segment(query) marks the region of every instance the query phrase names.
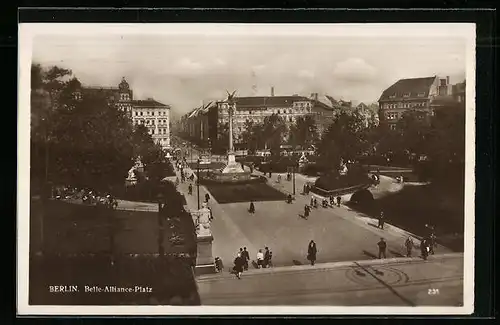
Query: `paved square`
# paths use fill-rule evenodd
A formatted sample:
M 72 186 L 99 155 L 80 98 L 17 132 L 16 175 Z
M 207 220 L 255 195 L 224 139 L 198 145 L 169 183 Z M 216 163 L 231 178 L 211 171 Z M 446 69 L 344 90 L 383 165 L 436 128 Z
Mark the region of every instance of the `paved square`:
M 252 184 L 214 184 L 206 185 L 207 188 L 212 195 L 219 204 L 256 201 L 283 201 L 286 199 L 286 195 L 265 183 L 254 183 Z

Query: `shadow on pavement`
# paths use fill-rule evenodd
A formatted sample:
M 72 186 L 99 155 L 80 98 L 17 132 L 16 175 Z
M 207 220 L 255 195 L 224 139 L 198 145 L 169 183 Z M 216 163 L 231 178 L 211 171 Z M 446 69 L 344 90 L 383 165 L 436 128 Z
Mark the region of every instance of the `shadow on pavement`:
M 377 259 L 379 257 L 377 256 L 376 255 L 365 250 L 361 251 L 363 252 L 363 254 L 373 259 Z
M 390 253 L 397 257 L 404 257 L 406 256 L 402 254 L 393 250 L 389 250 Z

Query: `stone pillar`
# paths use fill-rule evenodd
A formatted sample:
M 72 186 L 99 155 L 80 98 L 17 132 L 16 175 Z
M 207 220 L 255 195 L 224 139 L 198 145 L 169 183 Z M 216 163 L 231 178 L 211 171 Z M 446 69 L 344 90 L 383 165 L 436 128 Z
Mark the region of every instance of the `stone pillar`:
M 206 236 L 197 236 L 197 253 L 195 271 L 195 275 L 210 274 L 215 273 L 215 268 L 214 259 L 212 251 L 212 247 L 213 237 L 211 234 Z
M 229 122 L 229 154 L 231 154 L 234 152 L 233 143 L 233 122 L 234 106 L 233 104 L 229 104 L 228 108 Z
M 197 235 L 197 254 L 195 270 L 195 274 L 197 275 L 215 273 L 215 268 L 214 257 L 212 251 L 212 246 L 213 238 L 212 234 L 210 230 L 210 211 L 206 205 L 206 203 L 204 203 L 202 208 L 196 212 L 196 218 L 194 218 Z

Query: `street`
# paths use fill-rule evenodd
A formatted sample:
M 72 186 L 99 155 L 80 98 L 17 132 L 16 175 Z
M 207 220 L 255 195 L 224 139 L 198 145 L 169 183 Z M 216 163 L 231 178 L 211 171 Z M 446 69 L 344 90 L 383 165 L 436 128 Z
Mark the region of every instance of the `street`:
M 463 254 L 458 254 L 435 255 L 427 261 L 416 259 L 386 260 L 381 264 L 376 261 L 352 262 L 310 266 L 286 267 L 271 269 L 253 270 L 249 272 L 244 272 L 241 281 L 228 274 L 201 277 L 197 280 L 199 292 L 203 305 L 314 305 L 347 306 L 460 306 L 463 302 Z

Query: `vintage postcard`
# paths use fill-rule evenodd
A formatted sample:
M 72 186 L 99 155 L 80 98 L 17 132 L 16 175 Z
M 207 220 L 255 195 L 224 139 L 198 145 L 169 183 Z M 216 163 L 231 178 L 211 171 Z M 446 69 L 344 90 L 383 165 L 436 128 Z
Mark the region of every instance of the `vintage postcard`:
M 18 190 L 18 264 L 17 303 L 19 315 L 69 315 L 362 314 L 386 315 L 411 314 L 471 314 L 474 307 L 475 25 L 454 23 L 382 24 L 19 24 Z

